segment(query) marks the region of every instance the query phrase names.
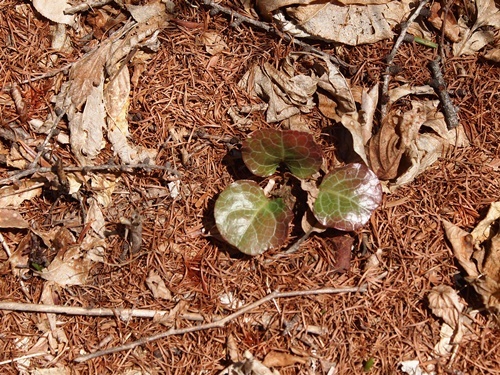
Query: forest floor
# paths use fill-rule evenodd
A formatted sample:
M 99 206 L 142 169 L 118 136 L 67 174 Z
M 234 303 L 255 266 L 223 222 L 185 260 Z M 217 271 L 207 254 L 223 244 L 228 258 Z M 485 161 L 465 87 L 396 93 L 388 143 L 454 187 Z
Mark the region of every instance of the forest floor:
M 156 152 L 150 162 L 165 169 L 131 168 L 118 171 L 113 165 L 123 164 L 107 141 L 91 163 L 108 166 L 100 171 L 69 172 L 80 177 L 81 187 L 71 194 L 64 183 L 63 168 L 83 165 L 63 136 L 69 134 L 67 116 L 62 117 L 37 166 L 53 168 L 8 180 L 17 172 L 27 169 L 48 135 L 34 131 L 32 119 L 45 121 L 48 115 L 58 116 L 53 99 L 67 80 L 69 67 L 107 38 L 108 33 L 127 22 L 118 6 L 101 12 L 82 12 L 79 21 L 87 31 L 86 39 L 70 28 L 70 49 L 57 53 L 51 49 L 54 24 L 35 11 L 30 2 L 3 0 L 0 5 L 0 123 L 0 175 L 1 199 L 28 191 L 34 194 L 1 207 L 17 212 L 28 225 L 0 228 L 2 238 L 0 292 L 2 302 L 93 308 L 130 309 L 169 312 L 163 319 L 144 317 L 127 318 L 117 310 L 110 316 L 91 316 L 83 311 L 73 314 L 2 310 L 0 314 L 0 373 L 47 374 L 49 368 L 64 374 L 217 374 L 234 361 L 242 360 L 245 350 L 282 374 L 378 374 L 401 373 L 401 361 L 417 360 L 423 372 L 442 374 L 500 374 L 500 332 L 493 316 L 484 310 L 473 288 L 467 284 L 443 228 L 444 219 L 469 232 L 483 219 L 491 204 L 500 200 L 500 67 L 479 54 L 457 57 L 448 55 L 442 70 L 453 101 L 459 109 L 460 124 L 470 143 L 467 147 L 453 147 L 412 181 L 384 194 L 382 203 L 362 230 L 346 234 L 332 229 L 311 235 L 294 253 L 278 256 L 302 237 L 300 219 L 294 221 L 287 244 L 255 257 L 242 255 L 217 236 L 213 211 L 218 194 L 236 179 L 253 179 L 264 187 L 268 180 L 251 176 L 241 160 L 240 143 L 252 130 L 284 126 L 279 123 L 268 124 L 264 111 L 249 112 L 243 125 L 228 115 L 228 109 L 263 103 L 238 84 L 248 69 L 266 62 L 277 68 L 287 56 L 303 49 L 275 34 L 244 24 L 233 27 L 225 14 L 210 15 L 210 9 L 178 0 L 174 14 L 158 35 L 159 49 L 137 63 L 129 57 L 131 80 L 128 114 L 129 139 L 133 144 Z M 341 70 L 351 86 L 370 88 L 381 81 L 394 40 L 352 47 L 308 42 L 356 68 Z M 432 289 L 443 284 L 457 291 L 469 319 L 463 339 L 446 355 L 435 355 L 443 320 L 432 313 L 427 298 Z M 341 165 L 345 160 L 340 152 L 348 136 L 339 122 L 328 118 L 316 107 L 300 116 L 323 150 L 326 166 Z M 427 63 L 435 58 L 437 50 L 419 44 L 404 43 L 393 61 L 400 69 L 389 85 L 423 86 L 432 78 Z M 49 264 L 57 253 L 76 248 L 82 251 L 101 247 L 105 255 L 82 266 L 86 277 L 75 285 L 41 276 L 40 268 Z M 287 292 L 350 287 L 355 291 L 300 295 L 263 301 L 220 327 L 202 327 L 276 291 Z M 352 248 L 349 270 L 337 273 L 337 251 L 345 239 Z M 120 346 L 146 338 L 141 344 L 75 363 L 83 355 Z M 225 42 L 222 52 L 207 50 L 203 37 L 209 30 Z M 244 13 L 241 4 L 228 0 L 220 3 Z M 180 330 L 167 337 L 147 339 L 170 329 Z M 136 251 L 126 230 L 140 237 Z M 297 70 L 308 71 L 307 61 L 295 61 Z M 105 231 L 92 225 L 100 220 L 105 224 Z M 138 219 L 143 230 L 133 225 Z M 58 71 L 37 79 L 40 74 Z

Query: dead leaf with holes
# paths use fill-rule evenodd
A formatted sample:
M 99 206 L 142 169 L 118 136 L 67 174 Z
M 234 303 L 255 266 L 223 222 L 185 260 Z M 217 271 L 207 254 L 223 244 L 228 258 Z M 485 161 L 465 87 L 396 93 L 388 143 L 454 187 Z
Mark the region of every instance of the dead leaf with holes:
M 489 211 L 486 216 L 476 227 L 470 234 L 462 230 L 456 226 L 448 222 L 443 222 L 446 234 L 452 246 L 454 254 L 467 275 L 466 279 L 474 288 L 481 297 L 485 306 L 496 318 L 500 325 L 500 202 L 495 202 L 490 205 Z

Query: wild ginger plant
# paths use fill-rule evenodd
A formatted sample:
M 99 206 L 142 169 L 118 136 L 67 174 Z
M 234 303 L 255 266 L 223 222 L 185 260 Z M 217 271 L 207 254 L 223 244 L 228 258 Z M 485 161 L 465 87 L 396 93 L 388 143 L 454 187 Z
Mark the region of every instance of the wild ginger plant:
M 224 239 L 242 252 L 252 256 L 261 254 L 269 249 L 282 246 L 287 239 L 289 226 L 293 218 L 292 207 L 282 198 L 271 198 L 256 182 L 249 180 L 241 180 L 233 183 L 222 192 L 216 201 L 214 213 L 217 228 Z M 353 163 L 331 171 L 324 176 L 319 186 L 307 190 L 311 210 L 320 225 L 346 231 L 354 231 L 367 223 L 373 212 L 380 204 L 382 197 L 381 185 L 375 174 L 363 164 Z M 309 133 L 289 130 L 264 129 L 253 132 L 242 144 L 242 155 L 244 163 L 253 174 L 262 177 L 272 176 L 282 163 L 298 180 L 305 181 L 320 171 L 323 160 L 322 150 Z

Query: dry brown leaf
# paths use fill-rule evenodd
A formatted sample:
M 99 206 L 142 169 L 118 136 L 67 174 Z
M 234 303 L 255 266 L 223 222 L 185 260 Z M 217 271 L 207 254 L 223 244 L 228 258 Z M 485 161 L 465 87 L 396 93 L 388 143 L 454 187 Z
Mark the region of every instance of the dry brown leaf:
M 307 5 L 318 0 L 256 0 L 256 7 L 259 12 L 265 19 L 270 20 L 274 12 L 279 9 L 292 5 Z M 323 0 L 324 3 L 330 0 Z
M 261 362 L 253 357 L 253 356 L 249 351 L 245 351 L 244 355 L 245 359 L 239 362 L 232 364 L 219 373 L 219 375 L 279 375 L 279 373 L 276 369 L 271 370 Z
M 485 305 L 496 317 L 500 324 L 500 231 L 499 227 L 500 215 L 500 202 L 493 202 L 487 215 L 476 227 L 471 235 L 448 222 L 443 221 L 447 236 L 452 244 L 453 249 L 455 256 L 467 274 L 466 280 L 474 287 L 476 291 L 482 298 Z
M 85 256 L 78 246 L 74 245 L 66 249 L 61 250 L 47 268 L 43 269 L 40 275 L 43 279 L 54 282 L 62 286 L 71 285 L 85 285 L 87 281 L 91 264 L 90 260 Z
M 257 1 L 257 7 L 266 19 L 274 18 L 284 31 L 296 37 L 307 37 L 351 45 L 357 45 L 365 43 L 373 43 L 380 40 L 391 38 L 393 34 L 391 29 L 402 21 L 410 11 L 410 1 L 366 0 L 343 0 L 338 2 L 324 1 L 267 1 Z
M 18 228 L 20 229 L 29 227 L 29 223 L 16 211 L 3 208 L 0 208 L 0 228 Z
M 446 19 L 444 31 L 446 37 L 451 41 L 455 43 L 460 41 L 460 29 L 456 19 L 452 11 L 448 11 L 450 12 L 446 12 Z M 434 2 L 430 9 L 430 15 L 427 20 L 435 27 L 437 31 L 441 31 L 443 23 L 443 18 L 444 16 L 441 4 L 438 2 Z
M 396 132 L 397 123 L 394 122 L 403 120 L 397 116 L 387 116 L 380 129 L 370 140 L 368 144 L 368 153 L 367 157 L 370 167 L 378 177 L 379 179 L 386 180 L 391 180 L 398 176 L 398 171 L 401 159 L 405 150 L 400 141 L 401 139 L 400 135 Z
M 464 308 L 464 306 L 455 290 L 449 286 L 445 285 L 439 285 L 432 289 L 428 296 L 429 306 L 432 310 L 433 314 L 443 319 L 445 323 L 446 323 L 456 330 L 459 326 L 460 322 L 460 315 Z
M 307 358 L 297 356 L 292 354 L 283 352 L 272 351 L 267 354 L 262 362 L 264 366 L 271 367 L 281 367 L 294 365 L 298 363 L 303 364 L 307 363 Z
M 333 249 L 336 253 L 336 258 L 335 271 L 340 273 L 344 273 L 348 271 L 350 267 L 351 254 L 354 241 L 353 237 L 347 236 L 337 236 L 332 239 L 333 245 Z

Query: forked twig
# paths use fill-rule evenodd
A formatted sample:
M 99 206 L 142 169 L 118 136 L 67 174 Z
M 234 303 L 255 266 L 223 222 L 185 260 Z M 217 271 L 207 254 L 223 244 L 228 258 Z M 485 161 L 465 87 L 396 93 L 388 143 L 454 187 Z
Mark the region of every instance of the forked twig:
M 412 14 L 406 22 L 401 23 L 401 31 L 390 53 L 387 55 L 386 60 L 387 66 L 384 75 L 382 88 L 381 95 L 382 99 L 381 110 L 381 120 L 383 120 L 387 114 L 387 101 L 384 99 L 387 97 L 391 72 L 393 61 L 399 48 L 404 41 L 406 35 L 408 31 L 409 27 L 415 20 L 419 15 L 424 6 L 428 3 L 429 0 L 420 0 L 419 4 Z
M 314 47 L 309 44 L 295 38 L 294 38 L 288 34 L 280 33 L 276 28 L 276 27 L 269 23 L 256 20 L 245 16 L 233 10 L 218 4 L 211 0 L 203 0 L 203 4 L 215 10 L 216 11 L 227 15 L 234 19 L 236 24 L 243 23 L 249 24 L 270 33 L 277 35 L 287 42 L 291 42 L 309 52 L 313 52 L 320 55 L 345 68 L 356 68 L 356 66 L 349 64 L 334 56 L 324 52 Z
M 367 283 L 357 287 L 331 288 L 326 288 L 311 290 L 281 292 L 275 291 L 252 303 L 248 304 L 231 314 L 223 318 L 215 320 L 209 323 L 188 327 L 176 329 L 172 328 L 165 332 L 150 336 L 144 337 L 140 339 L 124 345 L 102 350 L 86 355 L 80 356 L 74 359 L 75 362 L 82 362 L 105 355 L 132 349 L 141 345 L 174 335 L 178 335 L 216 328 L 223 328 L 229 322 L 261 305 L 271 300 L 278 298 L 288 298 L 292 297 L 325 294 L 329 294 L 366 292 L 367 288 Z

